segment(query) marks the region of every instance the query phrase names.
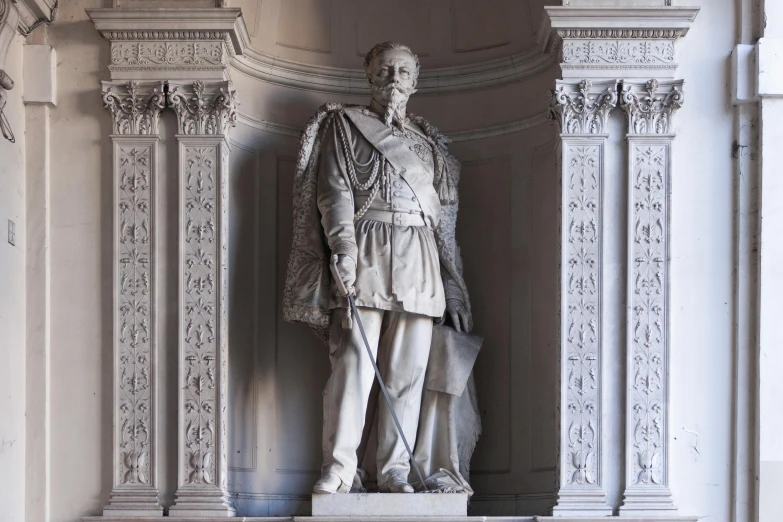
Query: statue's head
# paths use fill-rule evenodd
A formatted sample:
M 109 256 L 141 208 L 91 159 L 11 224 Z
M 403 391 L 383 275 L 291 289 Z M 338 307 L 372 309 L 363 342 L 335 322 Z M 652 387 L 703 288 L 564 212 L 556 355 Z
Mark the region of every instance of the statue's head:
M 372 92 L 373 99 L 383 107 L 387 108 L 387 116 L 396 113 L 401 109 L 404 114 L 404 108 L 410 95 L 416 92 L 415 88 L 417 81 L 420 67 L 418 58 L 408 46 L 393 42 L 386 42 L 375 45 L 365 56 L 364 67 Z

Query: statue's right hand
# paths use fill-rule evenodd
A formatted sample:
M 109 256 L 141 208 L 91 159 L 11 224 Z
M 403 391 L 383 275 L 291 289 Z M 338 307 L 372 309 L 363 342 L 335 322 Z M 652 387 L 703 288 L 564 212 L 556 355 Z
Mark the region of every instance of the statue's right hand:
M 343 282 L 343 284 L 347 292 L 342 295 L 354 295 L 354 286 L 356 279 L 356 263 L 354 259 L 347 255 L 342 254 L 337 256 L 337 261 L 331 265 L 333 276 Z M 343 293 L 341 288 L 341 294 Z

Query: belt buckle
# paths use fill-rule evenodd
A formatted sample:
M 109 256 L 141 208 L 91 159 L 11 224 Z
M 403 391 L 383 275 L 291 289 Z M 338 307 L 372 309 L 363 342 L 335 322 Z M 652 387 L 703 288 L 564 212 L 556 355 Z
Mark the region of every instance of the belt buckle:
M 393 220 L 394 224 L 399 226 L 403 226 L 403 215 L 395 212 L 393 215 Z

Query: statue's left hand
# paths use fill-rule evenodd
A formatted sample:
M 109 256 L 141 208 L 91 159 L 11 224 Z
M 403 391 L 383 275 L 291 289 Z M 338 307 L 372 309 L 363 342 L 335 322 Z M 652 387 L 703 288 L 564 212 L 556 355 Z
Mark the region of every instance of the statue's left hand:
M 462 302 L 457 299 L 446 299 L 446 310 L 453 323 L 455 330 L 459 332 L 463 331 L 468 332 L 470 331 L 470 314 Z

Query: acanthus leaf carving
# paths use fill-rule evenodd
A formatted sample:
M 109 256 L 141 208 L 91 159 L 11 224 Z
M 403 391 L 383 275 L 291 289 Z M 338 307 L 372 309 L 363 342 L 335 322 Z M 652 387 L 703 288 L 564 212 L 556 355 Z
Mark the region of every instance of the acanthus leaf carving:
M 119 146 L 117 162 L 118 174 L 117 229 L 118 252 L 117 265 L 117 316 L 118 398 L 119 440 L 118 485 L 135 484 L 150 485 L 152 361 L 152 293 L 151 244 L 153 230 L 151 208 L 151 146 L 129 146 Z
M 163 67 L 208 65 L 221 66 L 225 64 L 226 55 L 222 41 L 210 41 L 175 42 L 147 42 L 143 41 L 131 42 L 113 42 L 111 51 L 112 65 L 117 66 L 159 66 Z
M 160 82 L 141 82 L 129 81 L 127 82 L 103 82 L 103 89 L 102 96 L 104 107 L 111 112 L 114 123 L 114 134 L 127 135 L 153 135 L 158 134 L 158 125 L 160 112 L 165 106 L 164 84 Z
M 599 344 L 600 340 L 600 264 L 601 210 L 600 206 L 601 150 L 599 144 L 567 144 L 567 167 L 564 188 L 567 192 L 567 227 L 565 231 L 566 279 L 565 283 L 566 327 L 565 337 L 567 365 L 566 387 L 564 392 L 566 396 L 566 484 L 597 485 L 600 450 Z
M 682 105 L 684 101 L 684 95 L 682 89 L 682 80 L 660 82 L 654 78 L 643 84 L 624 82 L 621 95 L 620 103 L 627 116 L 628 124 L 628 133 L 638 135 L 646 134 L 657 135 L 673 133 L 672 119 L 674 114 Z
M 595 64 L 624 66 L 622 65 L 638 65 L 661 64 L 670 65 L 674 63 L 675 55 L 674 40 L 568 40 L 563 43 L 562 52 L 562 60 L 564 64 L 582 64 L 586 65 Z
M 617 81 L 601 82 L 594 83 L 589 80 L 583 80 L 577 84 L 569 83 L 558 79 L 557 86 L 552 92 L 552 97 L 550 103 L 550 117 L 558 123 L 563 134 L 601 134 L 606 132 L 608 117 L 611 110 L 617 105 Z
M 663 468 L 666 449 L 666 379 L 668 303 L 667 296 L 668 222 L 667 197 L 669 149 L 666 144 L 638 144 L 633 147 L 632 200 L 631 216 L 632 238 L 630 265 L 630 359 L 632 379 L 630 383 L 630 414 L 632 418 L 631 446 L 632 480 L 635 485 L 663 484 L 665 479 Z
M 230 128 L 236 125 L 237 111 L 236 91 L 230 90 L 230 86 L 228 81 L 209 83 L 197 81 L 191 83 L 171 82 L 168 97 L 168 105 L 177 113 L 179 133 L 185 135 L 227 135 Z

